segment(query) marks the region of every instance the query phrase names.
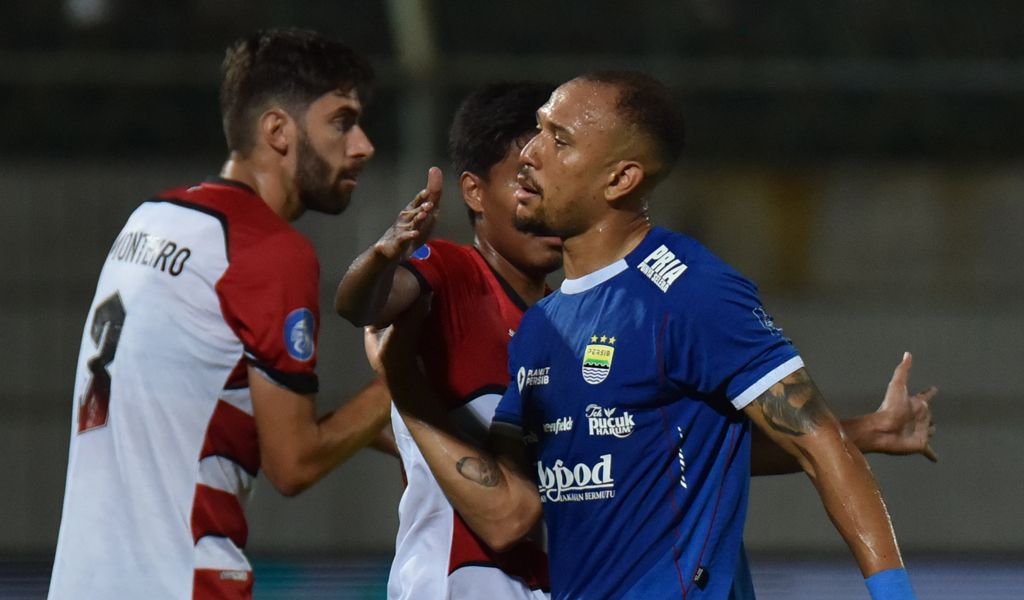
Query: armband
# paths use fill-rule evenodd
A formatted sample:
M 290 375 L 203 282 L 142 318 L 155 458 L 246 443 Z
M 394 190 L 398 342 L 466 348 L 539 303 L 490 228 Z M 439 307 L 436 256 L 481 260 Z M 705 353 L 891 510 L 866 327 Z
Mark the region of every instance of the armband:
M 916 600 L 916 596 L 911 585 L 907 572 L 904 568 L 895 568 L 878 572 L 864 580 L 872 600 Z

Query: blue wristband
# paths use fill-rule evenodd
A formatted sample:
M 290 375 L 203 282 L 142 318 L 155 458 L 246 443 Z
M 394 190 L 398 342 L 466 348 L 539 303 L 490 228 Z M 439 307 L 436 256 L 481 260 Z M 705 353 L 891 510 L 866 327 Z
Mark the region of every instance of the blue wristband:
M 876 573 L 865 580 L 866 585 L 873 600 L 916 600 L 916 596 L 911 585 L 907 572 L 904 568 L 895 568 Z

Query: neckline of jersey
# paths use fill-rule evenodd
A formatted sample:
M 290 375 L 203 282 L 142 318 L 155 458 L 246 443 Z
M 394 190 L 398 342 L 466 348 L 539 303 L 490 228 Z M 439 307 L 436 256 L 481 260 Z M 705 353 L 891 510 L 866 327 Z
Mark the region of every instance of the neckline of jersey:
M 628 269 L 631 257 L 642 251 L 654 240 L 661 237 L 660 235 L 654 236 L 655 232 L 661 233 L 661 229 L 657 227 L 652 227 L 642 241 L 626 256 L 596 271 L 575 279 L 564 279 L 560 288 L 561 293 L 571 295 L 585 292 L 613 278 Z
M 509 299 L 516 306 L 524 313 L 529 307 L 525 301 L 515 290 L 498 272 L 486 259 L 480 250 L 475 246 L 471 246 L 481 261 L 485 264 L 497 281 Z

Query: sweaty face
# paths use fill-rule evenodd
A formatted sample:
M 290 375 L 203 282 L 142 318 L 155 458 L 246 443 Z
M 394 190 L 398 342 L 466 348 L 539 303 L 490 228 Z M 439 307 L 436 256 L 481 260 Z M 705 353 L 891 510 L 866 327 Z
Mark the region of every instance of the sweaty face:
M 556 89 L 547 103 L 537 111 L 538 134 L 525 145 L 520 155 L 515 223 L 520 230 L 544 234 L 554 234 L 564 238 L 571 237 L 587 229 L 607 206 L 603 194 L 621 127 L 615 105 L 618 92 L 614 87 L 593 82 L 573 80 Z
M 296 160 L 295 184 L 300 201 L 306 209 L 331 214 L 339 214 L 348 206 L 353 192 L 357 185 L 357 179 L 366 162 L 373 156 L 374 148 L 359 124 L 362 107 L 356 91 L 346 92 L 331 92 L 311 103 L 306 113 L 304 126 L 300 124 Z
M 522 231 L 516 227 L 515 218 L 518 203 L 515 194 L 518 187 L 517 178 L 520 150 L 533 134 L 528 134 L 511 144 L 505 157 L 489 169 L 487 178 L 481 182 L 481 203 L 482 213 L 474 227 L 480 241 L 493 247 L 504 259 L 523 272 L 545 275 L 561 267 L 561 239 L 556 237 L 545 237 Z

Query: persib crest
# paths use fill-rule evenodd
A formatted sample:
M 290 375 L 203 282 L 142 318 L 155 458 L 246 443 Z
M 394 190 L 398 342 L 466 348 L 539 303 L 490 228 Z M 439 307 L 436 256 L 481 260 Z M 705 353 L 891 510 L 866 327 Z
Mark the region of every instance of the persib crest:
M 582 376 L 587 383 L 594 385 L 602 383 L 607 377 L 612 365 L 614 350 L 615 337 L 593 335 L 589 338 L 591 343 L 586 346 L 582 363 Z

